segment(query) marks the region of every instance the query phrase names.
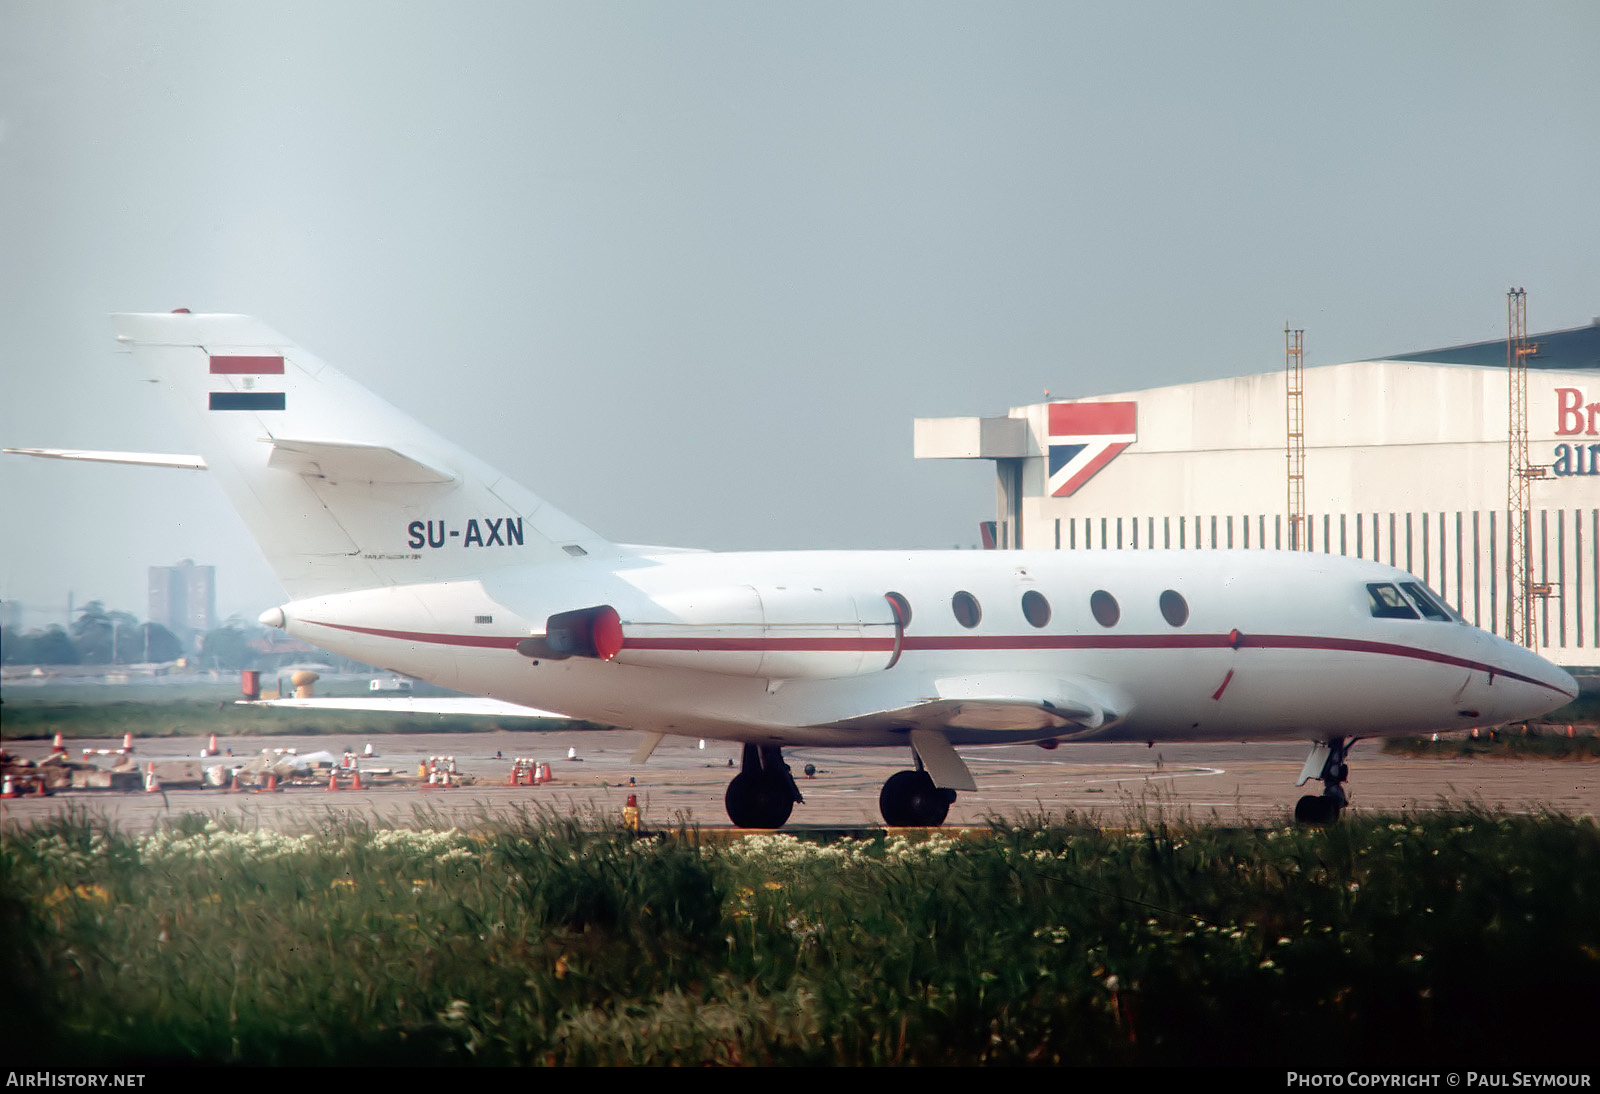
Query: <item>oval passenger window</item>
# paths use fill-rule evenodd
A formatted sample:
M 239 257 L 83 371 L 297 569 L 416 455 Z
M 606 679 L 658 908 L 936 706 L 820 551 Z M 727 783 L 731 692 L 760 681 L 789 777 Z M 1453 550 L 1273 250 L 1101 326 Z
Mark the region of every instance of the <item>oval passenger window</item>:
M 1182 627 L 1189 619 L 1189 608 L 1183 596 L 1174 590 L 1167 590 L 1161 593 L 1159 600 L 1160 609 L 1165 620 L 1173 627 Z
M 959 591 L 952 597 L 952 610 L 957 620 L 963 627 L 972 628 L 977 626 L 981 618 L 981 609 L 975 598 L 969 593 L 965 591 Z
M 1031 625 L 1037 628 L 1041 628 L 1047 625 L 1051 617 L 1050 605 L 1044 596 L 1037 591 L 1029 590 L 1022 597 L 1021 604 L 1024 616 Z
M 1109 628 L 1115 625 L 1120 618 L 1120 609 L 1114 597 L 1109 593 L 1103 590 L 1097 590 L 1092 594 L 1090 602 L 1091 611 L 1095 619 L 1102 625 Z

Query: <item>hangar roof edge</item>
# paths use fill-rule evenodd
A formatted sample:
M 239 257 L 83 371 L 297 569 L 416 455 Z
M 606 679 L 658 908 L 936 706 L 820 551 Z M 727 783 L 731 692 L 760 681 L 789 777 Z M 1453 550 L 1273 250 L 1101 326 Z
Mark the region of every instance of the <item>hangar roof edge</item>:
M 1600 370 L 1600 318 L 1589 325 L 1528 335 L 1528 342 L 1536 346 L 1536 352 L 1527 358 L 1529 369 L 1568 371 Z M 1443 348 L 1372 358 L 1376 360 L 1490 366 L 1506 364 L 1506 339 L 1500 339 Z

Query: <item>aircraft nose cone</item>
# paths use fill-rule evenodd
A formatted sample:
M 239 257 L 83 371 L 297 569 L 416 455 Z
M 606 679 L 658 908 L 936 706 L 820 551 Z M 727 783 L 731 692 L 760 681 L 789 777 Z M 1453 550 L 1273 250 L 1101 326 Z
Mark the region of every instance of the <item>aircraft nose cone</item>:
M 1481 686 L 1473 686 L 1471 706 L 1482 710 L 1485 717 L 1500 721 L 1523 721 L 1536 718 L 1573 701 L 1579 694 L 1578 684 L 1571 674 L 1530 649 L 1508 641 L 1502 637 L 1480 632 L 1479 638 L 1483 667 L 1491 671 Z
M 1530 698 L 1541 708 L 1523 716 L 1532 717 L 1544 713 L 1577 699 L 1580 689 L 1574 677 L 1562 668 L 1550 662 L 1532 651 L 1516 647 L 1520 657 L 1518 667 L 1532 686 Z
M 1569 701 L 1577 700 L 1580 693 L 1580 688 L 1574 676 L 1565 670 L 1557 668 L 1555 684 L 1566 692 Z
M 281 629 L 285 626 L 286 618 L 282 607 L 275 607 L 265 611 L 258 616 L 258 622 L 266 626 Z

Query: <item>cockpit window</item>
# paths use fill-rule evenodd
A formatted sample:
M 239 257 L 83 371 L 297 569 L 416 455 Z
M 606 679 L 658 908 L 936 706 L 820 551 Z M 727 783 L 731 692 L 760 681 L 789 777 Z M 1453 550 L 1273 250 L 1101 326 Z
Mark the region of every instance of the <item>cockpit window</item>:
M 1377 618 L 1408 619 L 1419 619 L 1418 614 L 1401 594 L 1398 588 L 1391 584 L 1374 583 L 1366 585 L 1369 595 L 1371 614 Z
M 1443 622 L 1453 622 L 1453 616 L 1419 583 L 1407 582 L 1401 584 L 1401 588 L 1409 595 L 1411 599 L 1426 618 Z

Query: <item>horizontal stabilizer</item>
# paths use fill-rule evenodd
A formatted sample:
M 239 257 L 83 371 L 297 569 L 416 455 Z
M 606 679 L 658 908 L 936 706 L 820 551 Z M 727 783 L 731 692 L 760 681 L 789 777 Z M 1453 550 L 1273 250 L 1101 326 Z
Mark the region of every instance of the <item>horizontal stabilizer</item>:
M 446 484 L 455 480 L 455 476 L 389 447 L 369 444 L 272 437 L 268 466 L 338 483 L 376 483 L 402 485 Z
M 207 465 L 203 458 L 197 455 L 42 448 L 4 448 L 5 453 L 31 456 L 41 458 L 175 468 L 193 470 L 207 470 Z
M 341 710 L 390 713 L 483 716 L 556 719 L 569 720 L 566 715 L 487 698 L 447 697 L 419 697 L 351 698 L 288 698 L 269 700 L 239 700 L 239 705 L 311 710 Z

